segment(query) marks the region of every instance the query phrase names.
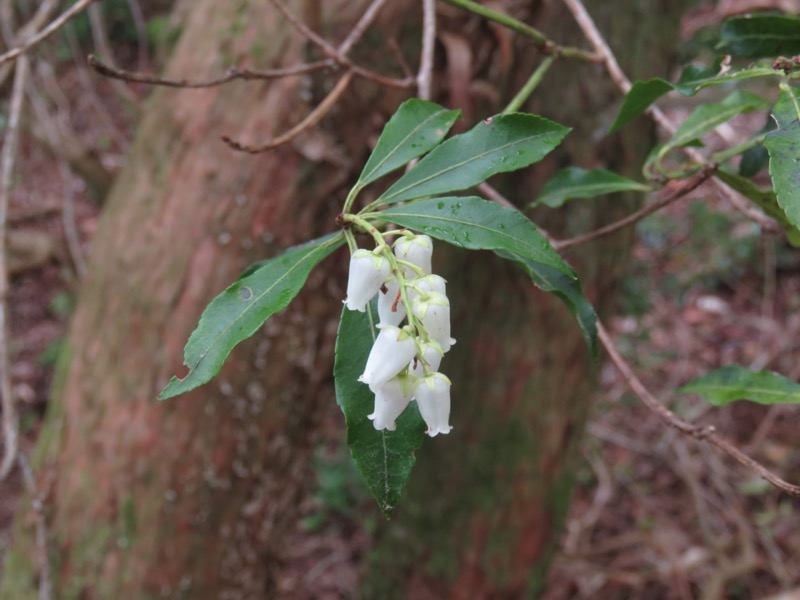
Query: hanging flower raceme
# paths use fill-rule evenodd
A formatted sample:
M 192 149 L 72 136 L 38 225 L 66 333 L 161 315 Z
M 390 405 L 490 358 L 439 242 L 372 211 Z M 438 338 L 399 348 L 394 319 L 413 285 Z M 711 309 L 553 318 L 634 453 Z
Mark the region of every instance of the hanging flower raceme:
M 374 412 L 368 416 L 377 430 L 396 430 L 396 420 L 412 400 L 416 400 L 430 436 L 449 433 L 450 380 L 438 370 L 444 355 L 456 341 L 450 337 L 450 306 L 444 278 L 431 273 L 433 243 L 430 237 L 403 231 L 395 243 L 393 256 L 387 244 L 377 237 L 378 247 L 373 251 L 358 249 L 352 253 L 345 304 L 348 309 L 364 312 L 373 297 L 378 294 L 378 333 L 359 381 L 365 383 L 375 395 Z

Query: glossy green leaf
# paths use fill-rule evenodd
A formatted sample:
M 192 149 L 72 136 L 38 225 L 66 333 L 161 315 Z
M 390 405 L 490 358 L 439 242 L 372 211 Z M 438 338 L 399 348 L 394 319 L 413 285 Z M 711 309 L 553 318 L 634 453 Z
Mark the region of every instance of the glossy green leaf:
M 629 91 L 624 98 L 622 106 L 616 118 L 609 131 L 609 134 L 615 132 L 623 126 L 644 112 L 649 106 L 659 98 L 673 89 L 673 85 L 664 79 L 658 78 L 654 78 L 646 81 L 635 81 Z
M 755 65 L 742 69 L 734 69 L 722 65 L 722 61 L 718 60 L 710 67 L 691 65 L 684 68 L 678 81 L 674 86 L 675 90 L 684 95 L 690 96 L 707 87 L 758 77 L 770 76 L 774 77 L 782 75 L 781 72 L 764 65 Z
M 490 250 L 502 257 L 513 261 L 522 267 L 540 289 L 554 293 L 565 302 L 578 321 L 593 355 L 597 354 L 596 316 L 593 308 L 585 297 L 575 274 L 538 231 L 533 223 L 520 212 L 477 197 L 445 197 L 425 200 L 398 207 L 392 207 L 381 212 L 380 217 L 387 221 L 425 233 L 433 237 L 463 248 L 474 250 Z
M 779 205 L 792 225 L 796 228 L 800 227 L 800 163 L 798 159 L 800 155 L 800 92 L 797 88 L 783 87 L 773 111 L 773 115 L 777 124 L 777 129 L 765 137 L 764 145 L 770 155 L 769 170 Z
M 209 381 L 220 371 L 226 357 L 237 344 L 255 333 L 262 324 L 274 313 L 286 307 L 302 288 L 311 270 L 321 261 L 344 243 L 342 233 L 335 233 L 289 249 L 278 257 L 263 262 L 259 268 L 250 271 L 216 297 L 205 309 L 196 328 L 190 337 L 184 349 L 184 362 L 190 371 L 183 379 L 173 377 L 161 393 L 159 399 L 164 400 L 191 390 Z
M 411 402 L 397 420 L 397 431 L 376 431 L 367 416 L 374 411 L 374 395 L 366 385 L 356 380 L 363 372 L 371 348 L 377 334 L 376 323 L 378 322 L 376 300 L 372 301 L 365 313 L 343 309 L 336 342 L 334 372 L 337 402 L 344 413 L 347 429 L 347 442 L 355 462 L 369 490 L 386 516 L 391 515 L 406 484 L 415 461 L 414 451 L 421 446 L 424 438 L 425 425 L 419 413 L 416 402 Z
M 518 170 L 536 162 L 558 146 L 570 129 L 539 116 L 519 113 L 512 113 L 494 117 L 478 124 L 470 131 L 447 140 L 432 151 L 394 184 L 378 199 L 378 203 L 388 204 L 463 190 L 483 182 L 494 174 Z
M 768 66 L 756 65 L 743 69 L 737 70 L 722 66 L 721 62 L 717 61 L 712 67 L 707 67 L 692 65 L 685 67 L 677 83 L 673 84 L 661 78 L 655 78 L 645 81 L 635 81 L 625 98 L 615 121 L 608 132 L 613 133 L 642 113 L 654 102 L 667 93 L 674 90 L 686 96 L 690 96 L 707 87 L 755 77 L 773 76 L 779 76 L 783 74 Z
M 651 190 L 650 186 L 640 183 L 604 169 L 598 169 L 588 170 L 576 167 L 568 167 L 558 172 L 542 189 L 535 204 L 544 204 L 552 208 L 557 208 L 563 205 L 567 200 L 582 198 L 590 198 L 618 192 L 633 191 L 645 192 Z
M 402 103 L 396 112 L 386 124 L 376 145 L 366 164 L 358 181 L 358 186 L 363 186 L 403 166 L 415 158 L 423 155 L 442 142 L 450 129 L 460 114 L 461 110 L 448 110 L 434 103 L 412 98 Z
M 746 58 L 775 58 L 781 55 L 790 56 L 800 53 L 800 18 L 770 14 L 731 18 L 724 23 L 721 32 L 722 49 L 727 53 Z
M 713 405 L 725 405 L 737 400 L 747 400 L 763 404 L 800 403 L 800 384 L 774 372 L 768 371 L 755 372 L 739 365 L 730 365 L 714 371 L 694 380 L 676 391 L 680 393 L 698 393 Z
M 592 359 L 598 359 L 597 315 L 593 307 L 584 294 L 579 281 L 553 268 L 508 252 L 496 251 L 498 255 L 519 265 L 528 275 L 536 286 L 543 291 L 552 293 L 562 300 L 576 319 L 589 348 Z
M 769 102 L 757 95 L 746 91 L 739 91 L 730 95 L 722 101 L 718 103 L 701 104 L 685 119 L 671 139 L 667 142 L 662 150 L 661 155 L 665 154 L 669 149 L 684 146 L 694 141 L 739 114 L 769 107 Z
M 505 251 L 531 261 L 551 267 L 574 280 L 576 276 L 571 268 L 561 258 L 528 218 L 518 211 L 478 197 L 439 197 L 388 208 L 377 214 L 383 220 L 416 230 L 459 247 L 474 250 Z

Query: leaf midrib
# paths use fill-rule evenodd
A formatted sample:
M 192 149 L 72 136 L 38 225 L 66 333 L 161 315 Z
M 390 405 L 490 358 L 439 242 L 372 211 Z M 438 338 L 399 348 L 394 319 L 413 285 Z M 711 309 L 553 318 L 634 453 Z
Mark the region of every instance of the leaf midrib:
M 377 203 L 389 203 L 391 199 L 396 197 L 435 178 L 440 177 L 453 170 L 485 157 L 490 154 L 497 152 L 521 143 L 526 142 L 545 135 L 545 133 L 538 133 L 527 137 L 519 139 L 505 145 L 495 147 L 490 150 L 475 156 L 434 173 L 422 179 L 418 180 L 404 188 L 397 191 L 390 196 L 383 196 L 377 199 Z M 409 173 L 413 173 L 412 169 Z
M 430 116 L 420 123 L 387 154 L 385 158 L 376 165 L 374 169 L 362 179 L 358 182 L 364 184 L 371 183 L 370 177 L 384 165 L 393 156 L 398 152 L 401 147 L 427 123 L 431 120 L 443 113 L 451 112 L 443 108 Z

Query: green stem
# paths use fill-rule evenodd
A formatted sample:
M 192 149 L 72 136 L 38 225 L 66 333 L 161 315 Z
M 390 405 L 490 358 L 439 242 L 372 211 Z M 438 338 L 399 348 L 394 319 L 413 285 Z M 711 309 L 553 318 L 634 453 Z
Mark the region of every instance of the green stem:
M 490 9 L 472 0 L 443 0 L 447 3 L 502 25 L 531 39 L 541 51 L 549 55 L 569 57 L 590 62 L 600 62 L 600 57 L 593 53 L 573 47 L 562 47 L 551 40 L 540 31 L 510 16 Z
M 348 213 L 350 210 L 358 194 L 361 190 L 362 186 L 357 183 L 349 192 L 344 204 L 343 209 L 343 213 Z
M 518 111 L 531 95 L 541 81 L 544 75 L 548 71 L 555 58 L 551 55 L 546 57 L 536 69 L 526 83 L 509 103 L 501 114 L 506 114 Z

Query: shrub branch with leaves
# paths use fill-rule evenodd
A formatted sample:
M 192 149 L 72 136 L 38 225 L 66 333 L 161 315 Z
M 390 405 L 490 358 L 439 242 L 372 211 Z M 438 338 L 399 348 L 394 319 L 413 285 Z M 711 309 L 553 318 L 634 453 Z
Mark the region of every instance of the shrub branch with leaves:
M 347 443 L 371 493 L 388 516 L 392 512 L 407 481 L 425 434 L 449 433 L 450 387 L 459 388 L 437 369 L 450 344 L 449 302 L 445 293 L 423 283 L 430 276 L 430 251 L 421 259 L 406 258 L 405 246 L 429 247 L 432 238 L 466 250 L 489 250 L 521 267 L 536 286 L 559 297 L 576 318 L 593 358 L 601 342 L 635 393 L 668 424 L 692 436 L 709 441 L 787 493 L 800 495 L 800 488 L 786 482 L 717 435 L 713 428 L 697 427 L 676 417 L 647 391 L 621 356 L 583 293 L 576 273 L 556 252 L 630 225 L 684 196 L 711 177 L 730 194 L 740 193 L 758 208 L 748 210 L 768 229 L 773 219 L 795 246 L 800 240 L 800 176 L 796 156 L 800 148 L 800 93 L 795 85 L 797 60 L 778 58 L 773 65 L 756 64 L 735 70 L 727 56 L 710 67 L 687 67 L 676 84 L 660 78 L 629 83 L 578 0 L 566 1 L 597 50 L 596 54 L 562 48 L 537 31 L 470 2 L 459 0 L 455 5 L 498 22 L 531 37 L 548 56 L 502 114 L 484 119 L 468 132 L 444 139 L 460 113 L 421 99 L 406 100 L 387 123 L 356 184 L 346 198 L 338 221 L 341 231 L 291 249 L 249 271 L 208 306 L 185 348 L 188 376 L 171 379 L 159 398 L 170 398 L 210 381 L 236 344 L 254 333 L 269 316 L 285 307 L 301 289 L 312 268 L 346 242 L 351 252 L 350 281 L 337 337 L 334 373 L 337 400 L 347 422 Z M 495 174 L 526 168 L 540 160 L 560 144 L 570 129 L 540 116 L 514 112 L 532 94 L 556 56 L 604 62 L 612 76 L 627 93 L 609 134 L 629 125 L 639 115 L 647 111 L 669 131 L 670 138 L 652 151 L 643 169 L 644 181 L 636 181 L 603 169 L 566 168 L 555 175 L 532 204 L 557 209 L 569 201 L 622 192 L 667 192 L 658 200 L 614 224 L 569 240 L 551 240 L 525 215 L 507 202 L 498 203 L 473 195 L 454 195 L 474 188 L 493 192 L 485 182 Z M 699 393 L 716 405 L 743 398 L 761 403 L 800 402 L 797 384 L 775 373 L 754 371 L 731 365 L 686 385 L 677 391 Z M 767 16 L 727 21 L 721 34 L 724 51 L 748 58 L 774 57 L 775 53 L 800 53 L 800 31 L 795 17 Z M 677 128 L 652 104 L 667 92 L 694 95 L 708 88 L 758 77 L 775 78 L 780 92 L 776 104 L 747 90 L 735 90 L 720 102 L 700 104 Z M 739 114 L 770 110 L 776 126 L 735 147 L 705 154 L 697 149 L 703 137 Z M 729 164 L 732 159 L 761 146 L 767 149 L 773 190 L 763 190 Z M 374 200 L 354 213 L 360 194 L 368 185 L 404 167 L 408 170 Z M 375 246 L 360 249 L 355 234 L 365 234 Z M 393 252 L 389 238 L 398 236 Z M 435 327 L 429 315 L 438 314 Z

